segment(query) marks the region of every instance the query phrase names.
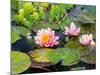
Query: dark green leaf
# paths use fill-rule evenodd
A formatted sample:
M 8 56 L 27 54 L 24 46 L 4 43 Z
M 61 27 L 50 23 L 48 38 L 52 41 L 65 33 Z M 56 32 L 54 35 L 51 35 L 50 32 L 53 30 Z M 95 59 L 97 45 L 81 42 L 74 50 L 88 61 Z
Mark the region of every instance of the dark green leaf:
M 27 36 L 28 33 L 31 33 L 31 31 L 24 27 L 18 26 L 12 26 L 12 33 L 14 31 L 18 33 L 20 36 L 20 34 L 24 36 Z
M 81 61 L 82 61 L 89 64 L 96 64 L 96 53 L 91 52 L 91 53 L 88 54 L 88 55 L 81 57 Z

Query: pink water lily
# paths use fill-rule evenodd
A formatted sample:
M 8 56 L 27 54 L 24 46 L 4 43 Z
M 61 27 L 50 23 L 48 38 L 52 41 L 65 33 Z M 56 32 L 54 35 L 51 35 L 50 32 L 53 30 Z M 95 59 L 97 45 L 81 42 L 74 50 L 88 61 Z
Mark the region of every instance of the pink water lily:
M 80 28 L 77 28 L 75 24 L 72 22 L 69 28 L 66 26 L 65 27 L 65 34 L 68 35 L 74 36 L 78 36 L 80 32 Z
M 95 44 L 93 42 L 93 38 L 92 34 L 86 34 L 82 35 L 80 38 L 79 36 L 79 40 L 81 44 L 86 46 L 90 44 Z
M 55 32 L 50 28 L 46 29 L 43 29 L 39 30 L 36 37 L 35 38 L 36 43 L 43 47 L 53 47 L 54 45 L 58 45 L 60 43 L 58 41 L 59 37 L 57 36 L 55 36 Z
M 96 47 L 96 42 L 92 40 L 90 44 L 92 46 Z

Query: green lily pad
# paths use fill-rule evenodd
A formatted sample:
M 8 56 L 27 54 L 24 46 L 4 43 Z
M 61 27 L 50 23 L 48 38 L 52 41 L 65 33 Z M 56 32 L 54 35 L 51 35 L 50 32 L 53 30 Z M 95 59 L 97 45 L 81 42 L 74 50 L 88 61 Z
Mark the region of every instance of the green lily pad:
M 91 52 L 91 53 L 86 56 L 81 57 L 81 59 L 80 60 L 86 63 L 91 64 L 96 64 L 96 54 Z
M 52 63 L 56 63 L 55 64 L 61 60 L 62 60 L 62 56 L 64 55 L 64 51 L 63 51 L 59 49 L 57 50 L 55 49 L 54 51 L 49 53 L 48 56 L 49 59 Z
M 78 63 L 78 62 L 80 58 L 80 55 L 77 50 L 76 52 L 74 49 L 63 48 L 59 48 L 55 50 L 54 51 L 49 53 L 48 56 L 49 60 L 53 63 L 55 64 L 61 60 L 62 60 L 62 65 L 68 66 Z
M 33 28 L 34 31 L 40 30 L 42 28 L 43 29 L 47 29 L 48 27 L 56 29 L 60 28 L 59 27 L 59 26 L 53 23 L 51 24 L 47 22 L 43 21 L 41 21 L 37 23 L 34 23 L 32 28 Z
M 80 10 L 80 14 L 79 14 L 76 16 L 78 17 L 73 20 L 78 21 L 84 23 L 96 23 L 96 14 L 95 10 L 96 12 L 96 7 L 91 7 L 93 6 L 86 8 L 82 10 Z M 91 9 L 92 9 L 92 10 L 91 11 Z
M 44 48 L 42 49 L 37 49 L 31 52 L 30 57 L 34 60 L 38 62 L 43 62 L 41 63 L 46 62 L 50 62 L 48 59 L 47 54 L 52 51 L 54 50 L 48 48 Z
M 95 23 L 95 14 L 87 13 L 83 14 L 78 15 L 78 21 L 82 22 L 83 23 Z
M 79 51 L 81 56 L 84 56 L 89 54 L 91 49 L 87 46 L 80 46 L 80 47 Z
M 64 57 L 63 58 L 62 65 L 64 65 L 68 66 L 73 65 L 78 63 L 80 58 L 80 54 L 76 51 L 73 49 L 66 49 L 66 53 Z
M 78 42 L 80 41 L 72 41 L 68 42 L 65 46 L 67 48 L 74 49 L 74 50 L 79 52 L 81 56 L 88 55 L 90 52 L 90 50 L 88 46 L 83 46 Z
M 12 26 L 11 33 L 11 43 L 15 43 L 17 40 L 21 39 L 20 35 L 27 36 L 28 33 L 31 33 L 30 30 L 26 29 L 28 28 L 17 26 Z
M 95 34 L 96 28 L 96 24 L 88 23 L 84 24 L 81 24 L 81 33 L 90 33 L 91 32 L 94 36 Z
M 20 39 L 20 37 L 18 33 L 19 32 L 13 31 L 11 31 L 11 43 L 13 43 Z
M 12 33 L 14 31 L 21 35 L 26 36 L 27 36 L 28 33 L 31 33 L 31 31 L 24 27 L 18 26 L 12 26 Z
M 79 49 L 80 44 L 79 41 L 70 41 L 64 46 L 67 48 Z
M 27 54 L 21 52 L 13 51 L 11 53 L 11 64 L 12 74 L 18 74 L 24 71 L 30 67 L 31 63 L 30 59 Z

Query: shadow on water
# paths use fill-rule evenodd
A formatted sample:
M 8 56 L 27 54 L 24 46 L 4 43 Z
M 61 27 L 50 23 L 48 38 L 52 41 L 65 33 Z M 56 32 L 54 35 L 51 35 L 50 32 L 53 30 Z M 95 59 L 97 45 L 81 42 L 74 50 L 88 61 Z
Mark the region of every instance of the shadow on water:
M 42 69 L 34 68 L 29 67 L 31 68 L 29 68 L 25 71 L 20 74 L 22 74 L 35 73 L 40 73 L 53 72 L 57 72 L 66 71 L 70 71 L 71 68 L 80 67 L 84 67 L 86 68 L 82 70 L 89 70 L 96 69 L 96 65 L 94 64 L 87 64 L 81 61 L 75 65 L 68 67 L 70 66 L 63 66 L 61 65 L 61 61 L 57 63 L 57 64 L 46 67 L 44 68 L 46 68 L 51 71 L 46 71 Z
M 20 37 L 22 38 L 13 44 L 12 45 L 12 49 L 10 50 L 17 51 L 18 51 L 26 53 L 34 49 L 34 47 L 28 43 L 26 38 L 23 36 Z

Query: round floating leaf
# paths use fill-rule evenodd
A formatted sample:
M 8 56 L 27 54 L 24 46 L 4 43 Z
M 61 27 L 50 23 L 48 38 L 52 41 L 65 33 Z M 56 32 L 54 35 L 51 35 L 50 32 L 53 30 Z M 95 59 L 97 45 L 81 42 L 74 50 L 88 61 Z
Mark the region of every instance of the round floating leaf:
M 55 49 L 55 50 L 49 53 L 48 54 L 48 58 L 51 62 L 55 64 L 61 60 L 62 60 L 62 56 L 64 55 L 64 51 L 63 51 L 60 49 Z
M 67 48 L 79 49 L 80 44 L 79 41 L 70 41 L 64 46 Z M 70 40 L 70 39 L 69 38 L 69 40 Z
M 48 59 L 47 54 L 50 52 L 52 52 L 52 49 L 46 48 L 42 49 L 39 49 L 32 51 L 30 55 L 32 58 L 34 60 L 38 62 L 50 62 Z
M 96 35 L 95 31 L 96 33 L 96 24 L 88 23 L 86 24 L 81 24 L 81 33 L 90 33 L 90 32 L 94 35 Z M 94 37 L 95 39 L 95 36 Z
M 12 74 L 18 74 L 24 71 L 29 68 L 31 64 L 30 59 L 27 54 L 21 53 L 22 52 L 12 51 L 11 54 L 11 64 Z
M 79 52 L 81 56 L 88 55 L 90 51 L 89 47 L 87 46 L 83 46 L 78 42 L 80 41 L 72 41 L 68 42 L 65 46 L 67 48 L 74 49 L 75 51 L 79 51 Z
M 81 61 L 82 61 L 89 64 L 96 64 L 96 57 L 95 53 L 92 53 L 91 51 L 91 53 L 85 56 L 81 57 Z
M 20 38 L 19 34 L 15 31 L 11 31 L 11 43 L 13 43 L 20 39 Z
M 78 51 L 76 51 L 73 49 L 61 48 L 57 48 L 59 49 L 55 49 L 52 53 L 51 51 L 48 55 L 48 59 L 55 64 L 61 60 L 62 60 L 62 65 L 69 66 L 75 64 L 79 61 L 80 57 L 80 53 L 79 55 Z
M 33 28 L 34 31 L 40 30 L 42 28 L 43 29 L 47 29 L 48 27 L 52 28 L 59 29 L 59 26 L 58 25 L 53 23 L 51 24 L 47 22 L 43 21 L 41 21 L 37 23 L 34 23 L 32 28 Z
M 80 47 L 79 51 L 81 56 L 84 56 L 89 54 L 90 52 L 90 48 L 87 46 L 80 46 Z
M 66 53 L 63 57 L 62 65 L 70 66 L 71 65 L 78 63 L 80 58 L 80 53 L 79 55 L 78 51 L 76 51 L 73 49 L 64 49 L 66 50 L 65 54 Z
M 12 33 L 14 31 L 18 33 L 20 35 L 27 36 L 28 33 L 31 33 L 31 31 L 24 27 L 18 26 L 12 26 Z
M 82 14 L 78 15 L 78 20 L 83 23 L 95 23 L 95 14 L 88 13 L 86 14 Z

